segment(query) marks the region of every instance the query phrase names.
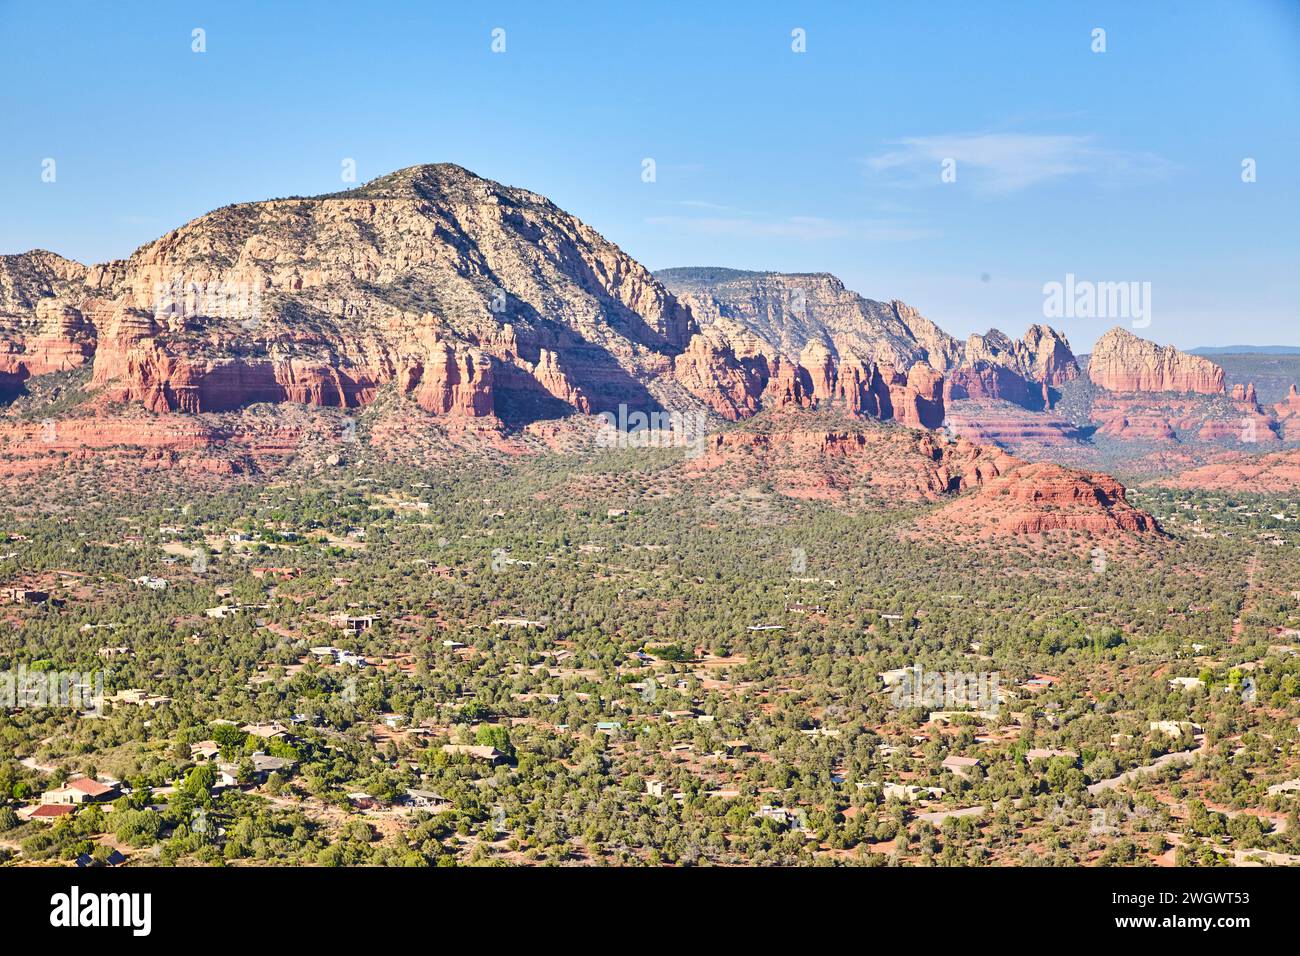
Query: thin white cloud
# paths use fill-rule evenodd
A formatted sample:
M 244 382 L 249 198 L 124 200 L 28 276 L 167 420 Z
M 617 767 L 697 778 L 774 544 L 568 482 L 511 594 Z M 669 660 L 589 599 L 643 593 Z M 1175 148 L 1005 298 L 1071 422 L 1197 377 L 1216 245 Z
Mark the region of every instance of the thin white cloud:
M 1108 182 L 1147 180 L 1165 175 L 1173 164 L 1150 152 L 1126 153 L 1098 146 L 1093 136 L 1014 133 L 968 133 L 903 138 L 889 144 L 895 148 L 866 160 L 864 166 L 874 174 L 903 174 L 897 181 L 914 184 L 941 183 L 940 173 L 946 160 L 955 160 L 958 183 L 967 177 L 978 190 L 993 193 L 1013 192 L 1062 178 L 1084 176 Z
M 895 220 L 837 220 L 807 216 L 796 216 L 774 219 L 714 216 L 710 217 L 654 216 L 646 218 L 646 223 L 704 235 L 749 239 L 793 239 L 802 241 L 857 240 L 884 242 L 900 242 L 935 237 L 940 234 L 933 230 L 911 226 Z
M 665 201 L 667 205 L 676 206 L 716 213 L 734 214 L 742 216 L 751 216 L 755 214 L 747 210 L 703 200 L 686 199 Z

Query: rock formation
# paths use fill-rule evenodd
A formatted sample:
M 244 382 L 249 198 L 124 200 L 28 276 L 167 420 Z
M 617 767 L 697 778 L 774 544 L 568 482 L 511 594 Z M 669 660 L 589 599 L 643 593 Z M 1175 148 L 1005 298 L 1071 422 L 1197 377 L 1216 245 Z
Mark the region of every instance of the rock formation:
M 1162 346 L 1140 338 L 1121 328 L 1113 328 L 1098 340 L 1090 357 L 1088 368 L 1088 376 L 1094 384 L 1113 392 L 1184 392 L 1218 395 L 1224 393 L 1224 373 L 1221 367 L 1204 357 L 1186 354 L 1171 346 Z
M 1162 480 L 1161 484 L 1171 487 L 1254 493 L 1294 493 L 1300 490 L 1300 450 L 1294 449 L 1260 456 L 1237 453 L 1206 465 L 1185 471 L 1172 478 Z
M 226 206 L 178 228 L 121 261 L 86 267 L 42 251 L 0 259 L 0 397 L 12 397 L 28 378 L 93 362 L 91 385 L 102 401 L 139 403 L 153 412 L 220 413 L 256 403 L 298 403 L 326 407 L 364 407 L 390 386 L 435 415 L 455 420 L 490 418 L 518 424 L 573 414 L 632 409 L 708 410 L 735 421 L 768 407 L 821 405 L 841 397 L 853 412 L 934 428 L 942 419 L 943 375 L 924 365 L 925 350 L 907 343 L 893 305 L 863 321 L 879 332 L 885 361 L 861 361 L 799 331 L 798 307 L 777 306 L 776 278 L 762 300 L 767 332 L 790 325 L 777 347 L 759 336 L 701 328 L 688 308 L 641 266 L 586 225 L 536 194 L 491 182 L 450 164 L 406 168 L 344 193 Z M 810 277 L 814 306 L 827 299 L 848 310 L 863 301 L 830 277 Z M 923 333 L 937 343 L 942 333 L 928 327 Z M 783 349 L 798 336 L 799 349 Z
M 1300 392 L 1295 384 L 1291 384 L 1286 400 L 1273 406 L 1282 436 L 1287 441 L 1300 441 Z
M 980 446 L 965 440 L 950 441 L 934 432 L 912 432 L 864 423 L 848 429 L 828 429 L 801 409 L 791 408 L 773 415 L 762 430 L 735 429 L 708 436 L 701 455 L 684 463 L 684 470 L 693 480 L 711 482 L 719 488 L 745 488 L 761 482 L 770 483 L 783 494 L 793 497 L 824 500 L 843 506 L 902 501 L 934 501 L 974 488 L 1023 463 L 999 449 Z
M 702 412 L 736 423 L 763 413 L 820 409 L 936 430 L 950 409 L 962 435 L 1044 449 L 1086 440 L 1050 407 L 1080 374 L 1065 337 L 1039 324 L 1016 340 L 994 329 L 959 342 L 904 302 L 863 299 L 832 275 L 685 269 L 653 275 L 592 229 L 542 197 L 444 164 L 408 168 L 339 194 L 238 204 L 211 212 L 142 247 L 127 259 L 87 267 L 42 250 L 0 258 L 0 401 L 23 407 L 0 421 L 28 421 L 39 404 L 58 395 L 60 415 L 103 422 L 105 435 L 140 428 L 134 414 L 237 417 L 252 404 L 348 409 L 379 403 L 384 415 L 415 428 L 435 415 L 438 435 L 534 434 L 571 416 L 628 410 Z M 1086 406 L 1103 435 L 1170 442 L 1194 433 L 1207 440 L 1277 441 L 1275 410 L 1287 436 L 1300 432 L 1300 397 L 1265 412 L 1249 384 L 1223 395 L 1223 374 L 1214 364 L 1113 330 L 1099 342 L 1090 371 L 1104 392 L 1068 406 L 1071 415 Z M 191 447 L 158 447 L 145 428 L 141 446 L 159 462 L 194 453 Z M 238 427 L 200 433 L 202 442 L 238 444 Z M 1218 412 L 1176 403 L 1213 395 Z M 1137 407 L 1153 399 L 1153 389 L 1164 393 L 1159 409 Z M 99 444 L 86 439 L 75 454 L 94 454 Z
M 1007 400 L 1031 409 L 1050 404 L 1051 390 L 1078 376 L 1079 368 L 1065 338 L 1046 326 L 1033 325 L 1022 340 L 1013 340 L 995 329 L 959 342 L 905 303 L 872 301 L 847 290 L 840 280 L 828 274 L 788 274 L 702 268 L 660 270 L 656 275 L 689 306 L 700 324 L 721 339 L 734 343 L 738 337 L 760 342 L 770 353 L 797 356 L 806 368 L 808 349 L 818 350 L 814 362 L 825 364 L 827 352 L 837 364 L 850 354 L 855 362 L 905 373 L 923 363 L 944 377 L 943 399 L 991 398 Z
M 1019 465 L 980 485 L 974 493 L 954 500 L 920 522 L 923 528 L 959 537 L 993 538 L 1008 535 L 1035 535 L 1056 531 L 1071 531 L 1102 535 L 1122 532 L 1160 533 L 1154 517 L 1128 504 L 1125 487 L 1108 475 L 1079 471 L 1052 463 L 1042 462 Z

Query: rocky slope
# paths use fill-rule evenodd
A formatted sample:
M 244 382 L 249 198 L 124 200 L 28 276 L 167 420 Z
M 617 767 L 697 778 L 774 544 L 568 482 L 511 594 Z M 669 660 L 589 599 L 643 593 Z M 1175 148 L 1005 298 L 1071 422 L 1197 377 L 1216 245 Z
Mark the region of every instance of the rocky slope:
M 0 256 L 0 401 L 11 399 L 29 378 L 79 367 L 92 357 L 95 349 L 95 330 L 67 300 L 84 294 L 83 282 L 87 269 L 83 266 L 42 249 L 22 254 Z
M 704 485 L 715 502 L 736 501 L 748 510 L 766 487 L 792 498 L 821 501 L 847 511 L 879 509 L 882 504 L 942 504 L 908 527 L 907 534 L 986 538 L 1044 535 L 1049 532 L 1069 531 L 1100 535 L 1127 533 L 1159 535 L 1154 517 L 1128 504 L 1124 487 L 1111 476 L 1045 463 L 1028 463 L 994 447 L 935 432 L 920 432 L 867 421 L 834 421 L 834 415 L 791 408 L 766 414 L 742 426 L 709 436 L 696 455 L 687 458 L 676 471 L 696 486 Z
M 1273 406 L 1274 413 L 1279 423 L 1280 432 L 1286 441 L 1300 441 L 1300 392 L 1295 384 L 1291 384 L 1286 400 Z
M 410 167 L 340 194 L 237 204 L 201 216 L 120 260 L 88 267 L 43 251 L 0 257 L 0 429 L 8 462 L 56 462 L 133 446 L 145 459 L 193 464 L 204 448 L 221 449 L 219 470 L 257 470 L 311 431 L 304 421 L 282 436 L 247 411 L 269 405 L 384 410 L 392 427 L 377 423 L 374 434 L 459 430 L 484 439 L 512 435 L 597 413 L 681 411 L 737 422 L 765 413 L 835 410 L 851 421 L 879 418 L 926 430 L 943 426 L 979 442 L 1043 453 L 1088 443 L 1084 421 L 1051 414 L 1050 405 L 1086 382 L 1065 337 L 1036 324 L 1019 340 L 994 330 L 959 341 L 904 303 L 865 300 L 832 276 L 689 269 L 652 274 L 595 231 L 541 196 L 445 164 Z M 1257 441 L 1277 440 L 1277 417 L 1300 429 L 1300 398 L 1265 409 L 1248 385 L 1225 395 L 1214 364 L 1114 331 L 1102 339 L 1092 365 L 1105 396 L 1091 405 L 1103 436 L 1179 442 L 1191 434 L 1226 442 L 1253 421 Z M 874 469 L 882 487 L 957 490 L 928 464 L 915 474 Z M 870 441 L 824 438 L 812 442 L 831 459 L 869 462 Z M 1166 400 L 1211 399 L 1223 406 L 1207 418 L 1198 407 L 1139 414 L 1158 388 Z M 32 426 L 48 414 L 69 424 L 56 442 L 33 439 Z M 171 429 L 151 417 L 198 416 L 191 429 Z M 267 453 L 233 454 L 244 445 Z
M 1109 475 L 1079 471 L 1048 462 L 1022 464 L 980 485 L 974 493 L 954 500 L 920 522 L 923 528 L 959 537 L 995 538 L 1010 535 L 1037 535 L 1058 531 L 1084 532 L 1095 535 L 1127 533 L 1157 534 L 1161 532 L 1153 516 L 1130 505 L 1125 498 L 1126 489 Z
M 44 250 L 33 250 L 22 254 L 0 256 L 0 321 L 32 313 L 40 299 L 58 296 L 78 289 L 87 271 L 85 266 Z
M 93 385 L 103 402 L 137 403 L 154 412 L 213 413 L 267 401 L 348 408 L 369 405 L 381 389 L 393 387 L 436 416 L 452 419 L 490 418 L 520 425 L 575 413 L 708 409 L 725 419 L 740 420 L 765 407 L 840 401 L 853 412 L 932 428 L 942 422 L 943 377 L 911 360 L 891 363 L 818 353 L 802 358 L 752 342 L 702 334 L 690 310 L 645 269 L 585 224 L 536 194 L 480 178 L 457 166 L 445 164 L 407 168 L 342 194 L 239 204 L 214 211 L 137 250 L 129 259 L 87 268 L 41 251 L 5 258 L 0 277 L 0 387 L 11 396 L 28 378 L 93 360 Z
M 786 496 L 826 501 L 847 508 L 888 503 L 937 501 L 979 486 L 1021 462 L 995 448 L 983 447 L 964 440 L 948 440 L 939 432 L 921 432 L 867 422 L 859 422 L 792 408 L 768 414 L 754 424 L 708 436 L 699 453 L 685 461 L 681 470 L 695 482 L 706 482 L 720 491 L 769 485 Z
M 1085 432 L 1068 420 L 1049 410 L 1035 412 L 1005 401 L 983 400 L 955 401 L 948 406 L 945 429 L 951 433 L 977 443 L 1016 450 L 1017 455 L 1034 448 L 1047 455 L 1060 448 L 1074 446 L 1086 440 Z
M 86 284 L 100 300 L 94 382 L 116 399 L 141 402 L 153 410 L 222 411 L 254 402 L 283 401 L 332 406 L 363 406 L 391 381 L 431 413 L 455 417 L 537 418 L 565 410 L 590 412 L 626 404 L 655 409 L 661 404 L 650 388 L 694 332 L 690 316 L 644 269 L 581 222 L 537 195 L 481 179 L 454 165 L 409 168 L 337 196 L 243 204 L 215 211 L 138 250 L 129 260 L 91 269 Z
M 1222 369 L 1207 358 L 1184 353 L 1171 346 L 1162 346 L 1140 338 L 1125 329 L 1116 327 L 1108 331 L 1097 341 L 1088 363 L 1088 375 L 1092 382 L 1105 389 L 1116 392 L 1177 392 L 1215 395 L 1224 393 L 1224 374 Z
M 841 281 L 830 274 L 785 274 L 714 268 L 661 269 L 655 276 L 690 306 L 700 326 L 715 329 L 726 341 L 740 340 L 794 358 L 813 342 L 835 355 L 845 351 L 904 370 L 921 361 L 933 365 L 930 349 L 935 349 L 937 359 L 944 349 L 956 349 L 956 342 L 901 302 L 884 303 L 868 300 L 845 288 Z M 925 342 L 910 328 L 908 318 L 917 323 Z
M 1238 455 L 1224 458 L 1206 465 L 1185 471 L 1160 483 L 1170 487 L 1257 493 L 1284 493 L 1300 491 L 1300 450 L 1293 450 L 1258 456 Z
M 829 356 L 833 365 L 844 361 L 907 372 L 920 364 L 944 375 L 944 401 L 972 398 L 1003 399 L 1031 409 L 1051 405 L 1051 390 L 1079 375 L 1078 365 L 1065 337 L 1045 326 L 1033 325 L 1022 340 L 1014 340 L 997 330 L 971 336 L 963 344 L 906 304 L 897 300 L 886 303 L 867 299 L 845 288 L 840 279 L 828 274 L 787 274 L 715 268 L 665 269 L 655 274 L 688 305 L 707 334 L 741 354 L 802 356 L 809 347 Z

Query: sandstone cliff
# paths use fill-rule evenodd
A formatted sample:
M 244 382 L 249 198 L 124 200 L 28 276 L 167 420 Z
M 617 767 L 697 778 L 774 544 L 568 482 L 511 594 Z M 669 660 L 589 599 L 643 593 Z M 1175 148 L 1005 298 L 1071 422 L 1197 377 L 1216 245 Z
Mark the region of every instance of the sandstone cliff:
M 1162 346 L 1140 338 L 1121 328 L 1113 328 L 1098 340 L 1090 357 L 1088 371 L 1091 382 L 1113 392 L 1188 392 L 1217 395 L 1224 392 L 1224 374 L 1222 369 L 1207 358 L 1186 354 L 1171 346 Z
M 789 497 L 820 500 L 851 509 L 862 506 L 877 507 L 882 503 L 938 501 L 952 494 L 975 488 L 1022 463 L 999 449 L 979 446 L 965 440 L 949 441 L 935 432 L 918 432 L 861 422 L 836 428 L 819 416 L 792 407 L 769 416 L 761 428 L 743 427 L 708 436 L 700 455 L 683 463 L 682 470 L 692 481 L 710 483 L 720 497 L 766 482 Z
M 687 307 L 644 268 L 585 224 L 534 193 L 492 182 L 451 164 L 411 167 L 339 194 L 238 204 L 204 215 L 138 250 L 128 259 L 87 267 L 41 251 L 0 260 L 0 396 L 12 396 L 28 378 L 94 361 L 91 385 L 102 401 L 139 403 L 155 412 L 212 413 L 267 401 L 351 408 L 370 404 L 384 387 L 394 387 L 437 416 L 461 420 L 488 418 L 516 424 L 627 407 L 643 411 L 707 409 L 732 421 L 787 404 L 805 407 L 839 399 L 854 412 L 932 428 L 942 421 L 942 376 L 922 365 L 925 352 L 898 340 L 887 361 L 863 361 L 831 349 L 800 362 L 799 351 L 787 352 L 739 328 L 706 334 Z M 769 333 L 789 322 L 786 344 L 799 337 L 797 313 L 775 309 L 767 314 Z M 817 293 L 850 306 L 859 299 L 827 276 Z M 881 319 L 882 341 L 890 343 L 895 327 Z
M 992 398 L 1010 401 L 1031 409 L 1050 404 L 1050 390 L 1076 377 L 1080 370 L 1065 338 L 1046 326 L 1033 325 L 1022 340 L 1013 340 L 995 329 L 961 343 L 905 303 L 872 301 L 848 290 L 838 278 L 828 274 L 787 274 L 714 268 L 665 269 L 655 274 L 688 305 L 701 325 L 718 339 L 734 346 L 743 339 L 745 349 L 762 348 L 770 354 L 802 356 L 811 346 L 828 351 L 834 364 L 851 355 L 853 363 L 906 373 L 922 363 L 944 377 L 943 399 Z
M 1283 438 L 1288 441 L 1300 441 L 1300 392 L 1295 384 L 1291 384 L 1286 400 L 1273 406 Z
M 1101 535 L 1125 532 L 1160 533 L 1153 516 L 1128 504 L 1124 487 L 1109 475 L 1079 471 L 1052 463 L 1040 462 L 1017 466 L 980 485 L 974 493 L 954 500 L 920 522 L 923 528 L 957 537 L 993 538 L 1008 535 L 1038 535 L 1049 532 L 1070 531 Z

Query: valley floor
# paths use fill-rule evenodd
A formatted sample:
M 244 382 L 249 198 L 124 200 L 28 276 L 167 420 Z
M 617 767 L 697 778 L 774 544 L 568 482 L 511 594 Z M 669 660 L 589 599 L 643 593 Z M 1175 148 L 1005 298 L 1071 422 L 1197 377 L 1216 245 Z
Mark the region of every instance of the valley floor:
M 791 498 L 761 477 L 730 470 L 725 490 L 684 480 L 682 450 L 624 449 L 578 459 L 545 454 L 426 468 L 348 463 L 270 481 L 209 485 L 155 473 L 130 495 L 73 468 L 56 494 L 35 486 L 13 495 L 0 519 L 0 672 L 75 676 L 104 695 L 99 708 L 15 699 L 0 714 L 0 857 L 15 866 L 96 857 L 131 864 L 568 864 L 1137 865 L 1290 864 L 1300 852 L 1300 534 L 1292 498 L 1147 487 L 1129 498 L 1157 518 L 1166 535 L 1072 532 L 961 542 L 922 522 L 944 504 Z

